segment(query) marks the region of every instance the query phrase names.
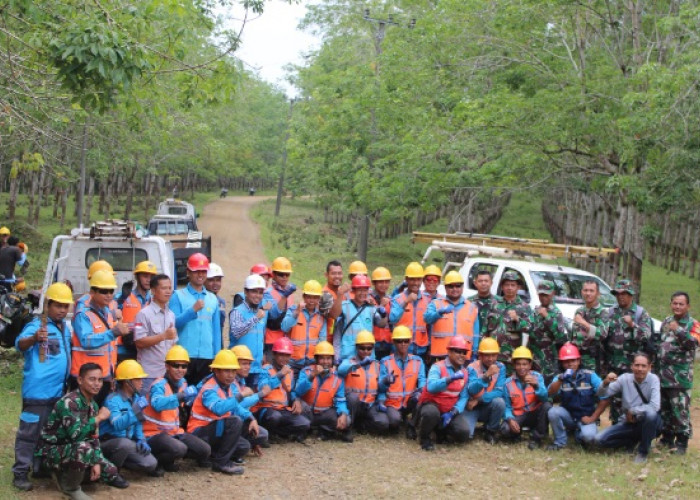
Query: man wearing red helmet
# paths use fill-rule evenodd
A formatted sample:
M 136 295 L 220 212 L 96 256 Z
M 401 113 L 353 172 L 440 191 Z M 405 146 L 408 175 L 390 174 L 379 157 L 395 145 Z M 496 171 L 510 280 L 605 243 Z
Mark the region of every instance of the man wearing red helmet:
M 189 385 L 195 385 L 211 372 L 209 367 L 215 356 L 222 348 L 222 339 L 220 319 L 219 304 L 217 297 L 205 289 L 204 285 L 209 267 L 209 261 L 207 257 L 199 252 L 190 256 L 187 263 L 187 274 L 189 282 L 187 286 L 174 292 L 170 300 L 169 306 L 176 318 L 175 323 L 178 333 L 178 344 L 184 347 L 190 355 L 190 359 L 186 379 Z
M 387 322 L 386 312 L 383 307 L 378 307 L 368 302 L 369 290 L 371 286 L 370 280 L 366 275 L 358 274 L 352 278 L 352 298 L 342 301 L 342 312 L 337 321 L 334 328 L 333 344 L 337 362 L 356 356 L 356 338 L 358 333 L 363 330 L 372 331 L 375 324 L 381 327 L 386 326 Z
M 549 397 L 559 396 L 560 406 L 553 406 L 548 412 L 548 417 L 554 436 L 554 442 L 546 448 L 551 451 L 555 451 L 567 446 L 567 431 L 573 430 L 576 441 L 585 444 L 592 444 L 597 432 L 597 420 L 604 407 L 596 411 L 597 401 L 596 394 L 602 382 L 600 378 L 595 372 L 584 369 L 580 369 L 581 357 L 577 347 L 571 343 L 566 343 L 560 348 L 558 357 L 562 367 L 562 372 L 555 376 L 548 388 Z
M 448 357 L 436 363 L 430 368 L 427 381 L 419 400 L 418 417 L 418 431 L 422 449 L 426 451 L 435 450 L 430 436 L 433 431 L 437 431 L 438 435 L 449 436 L 458 443 L 463 443 L 467 441 L 469 434 L 469 426 L 464 416 L 464 410 L 467 402 L 468 372 L 465 365 L 468 346 L 464 336 L 453 336 L 447 346 Z

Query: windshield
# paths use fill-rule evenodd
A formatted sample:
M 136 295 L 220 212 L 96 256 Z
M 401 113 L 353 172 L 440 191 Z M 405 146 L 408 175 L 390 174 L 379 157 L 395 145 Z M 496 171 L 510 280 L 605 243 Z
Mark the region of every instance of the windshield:
M 132 271 L 137 263 L 149 259 L 146 250 L 138 248 L 112 248 L 100 247 L 98 248 L 89 248 L 85 255 L 85 266 L 86 271 L 92 263 L 98 260 L 105 260 L 111 264 L 114 271 Z
M 566 303 L 583 303 L 581 292 L 584 282 L 592 280 L 598 283 L 600 290 L 600 303 L 604 306 L 609 307 L 617 303 L 614 297 L 610 292 L 610 288 L 601 280 L 594 276 L 583 275 L 554 271 L 531 271 L 530 274 L 536 289 L 540 281 L 545 280 L 549 280 L 553 282 L 555 286 L 555 302 Z

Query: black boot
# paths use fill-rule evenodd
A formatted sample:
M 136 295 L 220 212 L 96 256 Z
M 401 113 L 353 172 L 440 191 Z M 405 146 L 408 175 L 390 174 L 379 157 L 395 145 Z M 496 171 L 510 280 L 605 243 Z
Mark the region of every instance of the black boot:
M 688 437 L 686 436 L 677 435 L 676 438 L 676 449 L 674 453 L 674 454 L 679 455 L 685 455 L 687 451 L 688 441 Z
M 33 489 L 33 484 L 30 482 L 26 473 L 22 474 L 23 473 L 14 473 L 13 486 L 23 491 L 29 491 Z
M 666 434 L 664 433 L 658 441 L 659 448 L 660 447 L 670 449 L 674 448 L 675 445 L 674 440 L 674 435 Z

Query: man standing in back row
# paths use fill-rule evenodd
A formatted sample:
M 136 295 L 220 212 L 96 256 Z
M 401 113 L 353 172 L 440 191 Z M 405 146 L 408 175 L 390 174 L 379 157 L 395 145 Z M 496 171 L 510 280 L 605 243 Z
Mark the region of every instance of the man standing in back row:
M 599 302 L 600 293 L 598 281 L 592 280 L 584 281 L 581 293 L 584 302 L 584 306 L 577 308 L 572 325 L 572 336 L 571 341 L 578 349 L 581 355 L 581 368 L 600 373 L 602 369 L 601 358 L 603 352 L 602 345 L 606 339 L 608 326 L 608 312 Z

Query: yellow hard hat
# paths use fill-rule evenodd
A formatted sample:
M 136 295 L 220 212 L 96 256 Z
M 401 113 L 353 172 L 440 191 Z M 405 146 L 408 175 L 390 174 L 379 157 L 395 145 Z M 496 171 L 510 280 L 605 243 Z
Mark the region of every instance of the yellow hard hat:
M 488 354 L 500 354 L 500 349 L 498 343 L 495 338 L 486 337 L 481 339 L 478 350 L 479 353 Z
M 520 346 L 514 350 L 512 354 L 512 358 L 513 360 L 518 359 L 527 359 L 531 360 L 533 359 L 531 351 L 527 347 L 523 346 Z
M 236 356 L 238 360 L 245 360 L 254 361 L 253 355 L 249 348 L 246 345 L 240 344 L 235 346 L 231 349 Z
M 17 282 L 16 282 L 14 287 L 14 291 L 19 292 L 23 292 L 26 288 L 26 282 L 24 281 L 19 281 Z
M 56 282 L 58 283 L 54 283 L 47 288 L 46 294 L 46 298 L 53 301 L 64 304 L 73 304 L 73 298 L 71 290 L 65 283 Z
M 424 276 L 429 276 L 427 275 L 442 277 L 442 272 L 440 268 L 435 265 L 431 264 L 424 269 Z
M 392 340 L 401 340 L 403 339 L 412 340 L 413 336 L 411 331 L 406 325 L 400 325 L 395 327 L 392 333 Z
M 97 260 L 92 263 L 89 267 L 88 272 L 88 279 L 91 279 L 94 273 L 100 270 L 106 270 L 113 273 L 113 268 L 110 263 L 104 260 Z
M 236 356 L 233 351 L 229 350 L 220 350 L 216 355 L 213 361 L 209 366 L 214 369 L 239 369 L 240 367 L 238 360 Z
M 368 268 L 364 262 L 357 260 L 359 261 L 353 261 L 349 266 L 348 270 L 348 274 L 361 274 L 368 275 Z
M 387 268 L 383 267 L 378 267 L 372 271 L 371 277 L 372 281 L 386 280 L 390 280 L 392 277 L 390 272 Z
M 134 274 L 141 273 L 157 274 L 157 270 L 156 265 L 152 262 L 147 260 L 145 261 L 139 262 L 136 266 L 133 271 Z
M 314 356 L 330 355 L 333 356 L 334 354 L 334 349 L 332 344 L 326 341 L 322 341 L 317 344 L 315 349 Z
M 361 330 L 357 335 L 356 339 L 355 344 L 373 344 L 375 343 L 375 339 L 372 333 L 366 330 Z
M 186 349 L 179 345 L 173 345 L 168 351 L 165 358 L 165 362 L 178 361 L 183 361 L 190 362 L 190 358 L 188 353 Z
M 11 234 L 10 229 L 4 226 L 0 228 L 0 236 L 4 236 L 9 235 Z
M 140 363 L 135 360 L 125 360 L 118 365 L 115 372 L 115 380 L 119 381 L 123 380 L 142 379 L 149 376 L 144 371 Z
M 405 273 L 405 278 L 423 278 L 425 274 L 424 270 L 420 263 L 416 262 L 410 262 L 406 268 Z
M 292 273 L 292 267 L 291 263 L 287 258 L 283 257 L 278 257 L 273 260 L 271 270 L 274 272 Z
M 106 289 L 116 289 L 117 285 L 116 280 L 113 273 L 106 270 L 99 270 L 94 273 L 92 277 L 89 281 L 90 287 Z
M 459 284 L 464 284 L 464 278 L 460 275 L 458 271 L 453 270 L 448 272 L 445 276 L 444 281 L 444 285 Z
M 303 289 L 303 294 L 307 295 L 318 296 L 322 296 L 322 285 L 318 281 L 314 280 L 309 280 L 304 284 Z

